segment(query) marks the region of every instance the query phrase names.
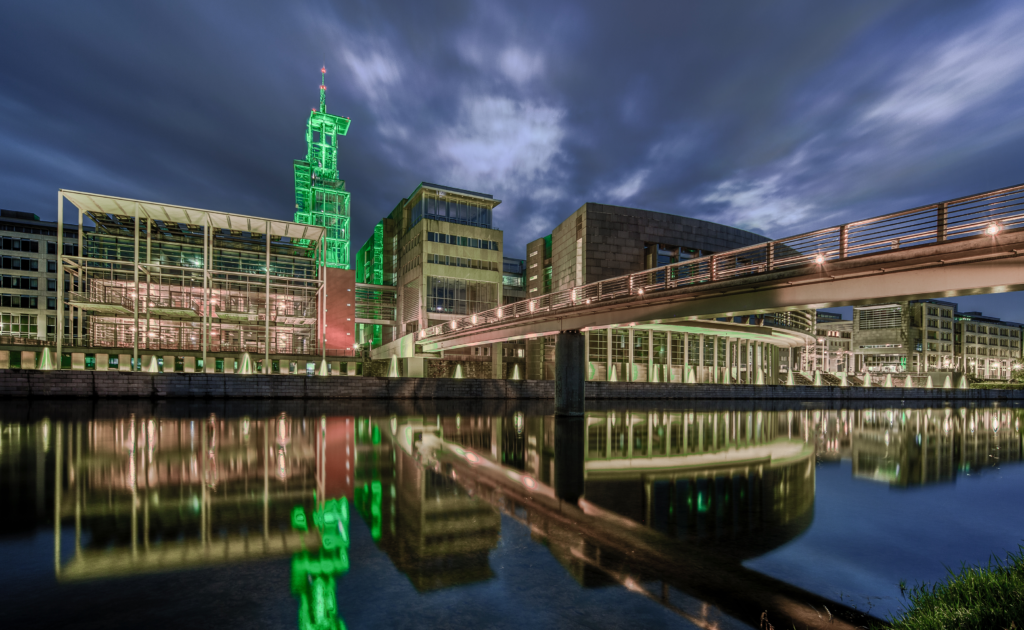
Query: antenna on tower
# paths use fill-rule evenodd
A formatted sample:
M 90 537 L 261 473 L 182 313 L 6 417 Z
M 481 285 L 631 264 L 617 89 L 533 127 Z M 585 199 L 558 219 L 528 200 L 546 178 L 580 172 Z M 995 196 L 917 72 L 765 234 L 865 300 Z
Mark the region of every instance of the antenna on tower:
M 322 77 L 321 75 L 320 94 L 320 113 L 326 113 L 326 91 L 325 80 L 326 70 L 324 65 L 321 69 Z

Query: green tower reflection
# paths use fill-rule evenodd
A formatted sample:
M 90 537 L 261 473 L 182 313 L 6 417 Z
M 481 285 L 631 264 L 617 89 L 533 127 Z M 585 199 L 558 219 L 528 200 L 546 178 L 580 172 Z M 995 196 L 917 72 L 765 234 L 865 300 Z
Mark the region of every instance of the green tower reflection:
M 300 600 L 299 615 L 299 630 L 343 630 L 346 626 L 338 614 L 335 577 L 346 573 L 349 568 L 348 550 L 349 544 L 349 503 L 346 497 L 324 501 L 312 514 L 313 524 L 320 537 L 320 548 L 315 556 L 305 549 L 293 556 L 291 571 L 291 592 Z M 308 530 L 308 521 L 302 506 L 297 506 L 292 510 L 292 528 L 304 532 Z

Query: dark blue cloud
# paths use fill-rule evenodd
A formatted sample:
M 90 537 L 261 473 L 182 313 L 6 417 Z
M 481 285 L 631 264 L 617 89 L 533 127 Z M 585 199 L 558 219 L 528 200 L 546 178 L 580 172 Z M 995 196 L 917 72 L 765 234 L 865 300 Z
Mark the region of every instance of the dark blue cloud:
M 372 225 L 422 180 L 489 192 L 503 200 L 497 216 L 512 255 L 585 201 L 607 201 L 727 222 L 775 237 L 1019 182 L 1023 150 L 1024 12 L 1016 2 L 774 2 L 744 8 L 718 3 L 670 3 L 666 6 L 592 0 L 577 3 L 407 2 L 210 3 L 34 2 L 3 8 L 0 30 L 0 206 L 54 216 L 56 190 L 61 187 L 284 218 L 293 212 L 291 161 L 302 156 L 305 113 L 316 104 L 320 64 L 328 67 L 328 110 L 354 119 L 349 136 L 343 140 L 339 168 L 353 195 L 355 246 L 369 235 Z M 975 298 L 999 315 L 1013 319 L 1020 300 L 1014 297 Z

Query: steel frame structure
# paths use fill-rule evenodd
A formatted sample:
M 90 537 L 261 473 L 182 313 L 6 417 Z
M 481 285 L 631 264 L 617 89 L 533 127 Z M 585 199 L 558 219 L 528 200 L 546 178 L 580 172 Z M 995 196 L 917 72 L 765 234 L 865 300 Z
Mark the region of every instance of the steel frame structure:
M 318 349 L 324 357 L 325 229 L 317 226 L 60 189 L 58 196 L 58 279 L 67 274 L 78 289 L 65 296 L 64 283 L 58 281 L 58 304 L 68 303 L 80 329 L 67 340 L 91 347 L 132 348 L 134 369 L 138 369 L 139 349 L 201 352 L 205 367 L 208 352 L 236 354 L 251 351 L 264 357 L 264 372 L 270 372 L 270 354 L 309 355 Z M 78 209 L 78 255 L 65 254 L 63 234 L 65 200 Z M 64 309 L 57 312 L 57 352 L 59 357 L 64 346 Z M 95 231 L 84 233 L 81 225 L 87 216 L 95 225 Z M 89 338 L 81 333 L 89 313 Z
M 328 267 L 344 269 L 350 269 L 350 195 L 345 189 L 345 182 L 340 179 L 337 167 L 337 137 L 346 135 L 351 122 L 349 118 L 328 114 L 326 108 L 325 68 L 322 68 L 319 110 L 313 110 L 308 118 L 306 132 L 307 152 L 305 160 L 295 160 L 294 165 L 295 197 L 296 201 L 295 222 L 302 224 L 319 226 L 325 228 L 325 260 Z

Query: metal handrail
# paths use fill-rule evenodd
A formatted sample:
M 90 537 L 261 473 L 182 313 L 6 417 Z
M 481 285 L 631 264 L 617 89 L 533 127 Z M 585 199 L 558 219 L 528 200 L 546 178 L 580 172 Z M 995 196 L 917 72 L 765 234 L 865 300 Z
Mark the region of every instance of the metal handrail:
M 822 229 L 798 235 L 675 263 L 547 294 L 453 320 L 421 330 L 418 339 L 433 338 L 477 326 L 535 316 L 557 310 L 586 308 L 596 302 L 632 297 L 639 299 L 649 293 L 813 265 L 818 265 L 865 255 L 957 240 L 992 237 L 1003 232 L 1024 229 L 1024 185 L 1018 185 Z

